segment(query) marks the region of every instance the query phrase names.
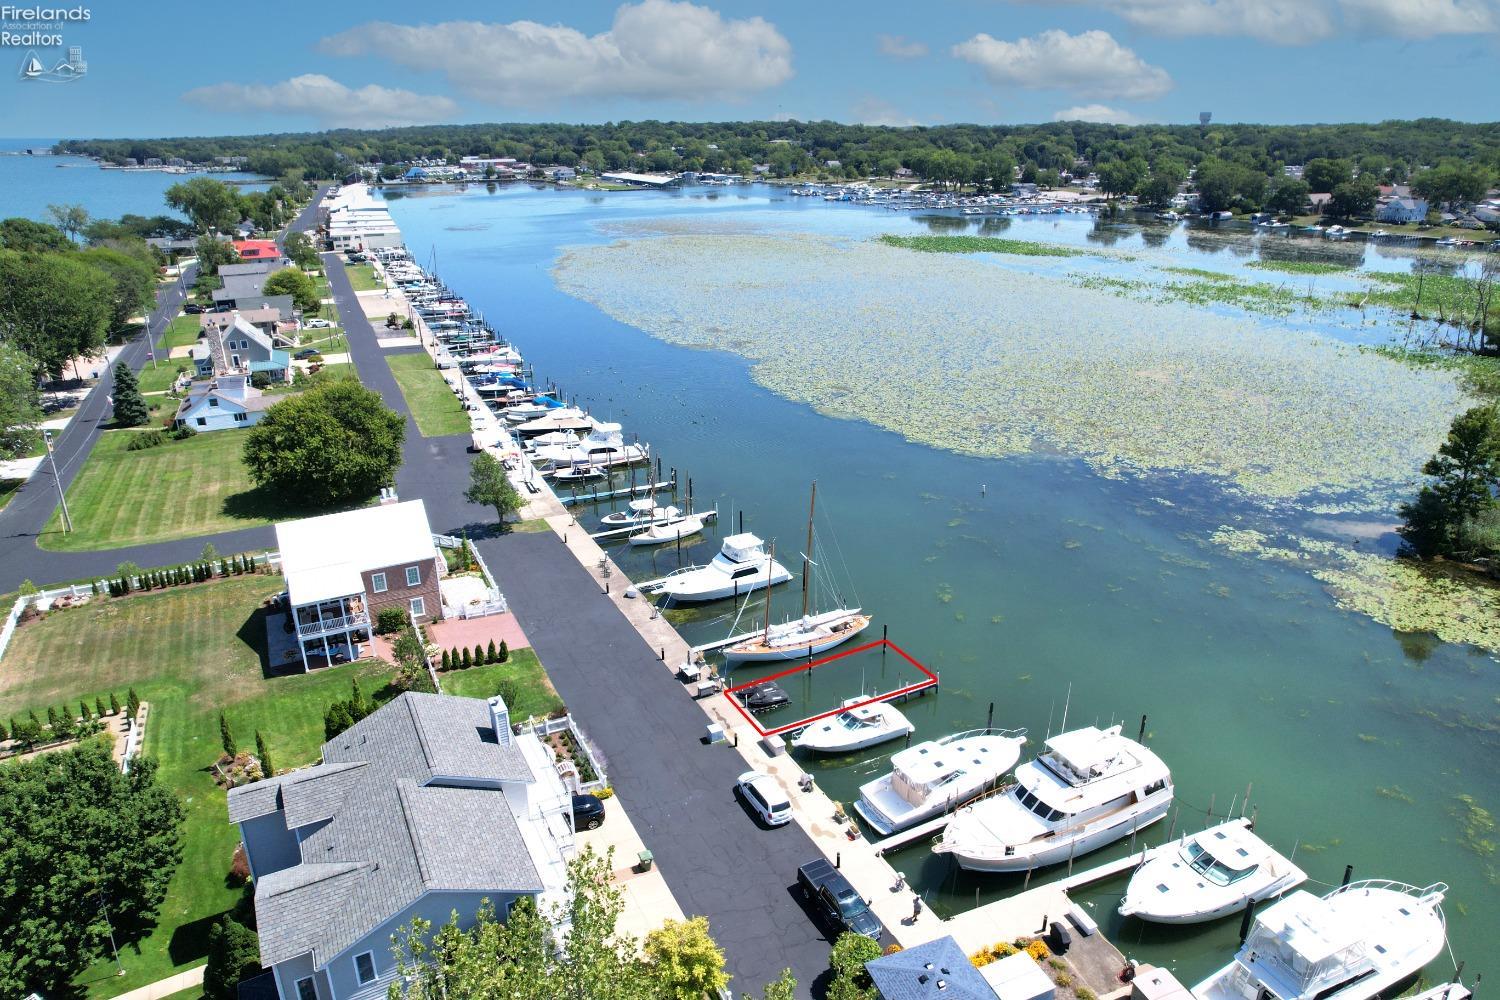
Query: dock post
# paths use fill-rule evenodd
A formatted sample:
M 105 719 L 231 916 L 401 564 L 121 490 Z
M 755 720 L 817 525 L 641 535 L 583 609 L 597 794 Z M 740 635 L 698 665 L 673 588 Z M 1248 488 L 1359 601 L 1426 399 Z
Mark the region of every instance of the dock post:
M 1175 826 L 1180 810 L 1179 806 L 1173 813 L 1169 826 L 1169 831 L 1165 842 L 1172 842 L 1175 830 Z
M 738 533 L 744 533 L 743 512 L 743 508 L 738 513 Z
M 665 662 L 665 658 L 664 647 L 660 647 L 659 657 L 662 662 Z
M 1138 742 L 1144 742 L 1144 737 L 1147 721 L 1147 715 L 1143 713 L 1141 719 L 1138 737 Z
M 1215 795 L 1217 793 L 1211 793 L 1210 799 L 1207 811 L 1206 819 L 1211 821 L 1213 814 Z
M 1350 865 L 1346 865 L 1344 875 L 1341 884 L 1341 888 L 1347 887 L 1351 883 L 1354 867 L 1351 863 Z
M 1247 901 L 1243 914 L 1239 934 L 1239 941 L 1242 946 L 1245 942 L 1249 933 L 1253 918 L 1256 902 L 1253 897 Z
M 990 701 L 988 708 L 986 729 L 988 730 L 993 728 L 994 701 Z
M 1033 870 L 1033 866 L 1029 865 L 1023 883 L 1023 893 L 1029 888 L 1029 883 Z

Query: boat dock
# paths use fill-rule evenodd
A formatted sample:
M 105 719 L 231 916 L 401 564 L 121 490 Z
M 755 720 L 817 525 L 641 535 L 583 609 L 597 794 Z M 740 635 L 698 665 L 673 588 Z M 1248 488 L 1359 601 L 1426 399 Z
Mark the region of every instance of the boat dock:
M 937 817 L 872 843 L 872 849 L 878 857 L 889 851 L 901 849 L 925 837 L 941 832 L 951 820 L 953 812 L 947 812 Z
M 558 494 L 555 499 L 564 506 L 592 503 L 610 499 L 627 498 L 649 495 L 656 492 L 670 492 L 676 490 L 677 482 L 675 476 L 668 480 L 658 482 L 627 486 L 604 491 L 596 490 L 586 493 Z

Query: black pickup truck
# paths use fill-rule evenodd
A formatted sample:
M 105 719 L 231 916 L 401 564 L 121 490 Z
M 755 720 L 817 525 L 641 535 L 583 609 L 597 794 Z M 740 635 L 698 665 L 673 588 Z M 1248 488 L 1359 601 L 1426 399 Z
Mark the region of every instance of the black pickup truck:
M 801 865 L 798 870 L 798 884 L 804 898 L 808 900 L 821 918 L 839 931 L 851 931 L 878 940 L 883 932 L 882 924 L 846 878 L 827 860 L 821 859 Z

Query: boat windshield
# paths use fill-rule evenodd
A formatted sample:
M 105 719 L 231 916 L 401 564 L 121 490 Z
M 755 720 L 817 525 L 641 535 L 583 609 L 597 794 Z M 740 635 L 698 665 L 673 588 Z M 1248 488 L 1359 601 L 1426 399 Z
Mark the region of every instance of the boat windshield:
M 1236 869 L 1216 858 L 1195 841 L 1190 841 L 1187 846 L 1186 853 L 1190 866 L 1201 875 L 1210 881 L 1221 886 L 1227 886 L 1249 876 L 1255 872 L 1258 866 L 1252 865 L 1243 869 Z
M 1015 798 L 1021 805 L 1044 821 L 1051 823 L 1063 818 L 1066 814 L 1050 807 L 1031 792 L 1018 785 L 1015 791 Z
M 847 730 L 853 731 L 871 726 L 874 722 L 860 718 L 850 712 L 844 712 L 837 717 L 837 721 Z

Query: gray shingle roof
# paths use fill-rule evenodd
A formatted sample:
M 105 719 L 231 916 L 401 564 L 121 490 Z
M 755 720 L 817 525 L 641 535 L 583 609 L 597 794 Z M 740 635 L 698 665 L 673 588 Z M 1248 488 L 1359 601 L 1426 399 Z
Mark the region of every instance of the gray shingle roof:
M 256 905 L 262 964 L 269 966 L 309 952 L 320 967 L 429 891 L 536 892 L 544 887 L 499 783 L 535 780 L 519 747 L 498 744 L 483 700 L 407 692 L 323 746 L 323 764 L 230 792 L 230 819 L 237 822 L 285 808 L 290 828 L 303 828 L 300 865 L 256 880 Z M 441 783 L 452 777 L 486 787 L 457 787 Z M 307 825 L 327 819 L 324 825 L 308 830 Z
M 994 1000 L 996 994 L 951 936 L 947 936 L 866 963 L 866 969 L 883 1000 Z

